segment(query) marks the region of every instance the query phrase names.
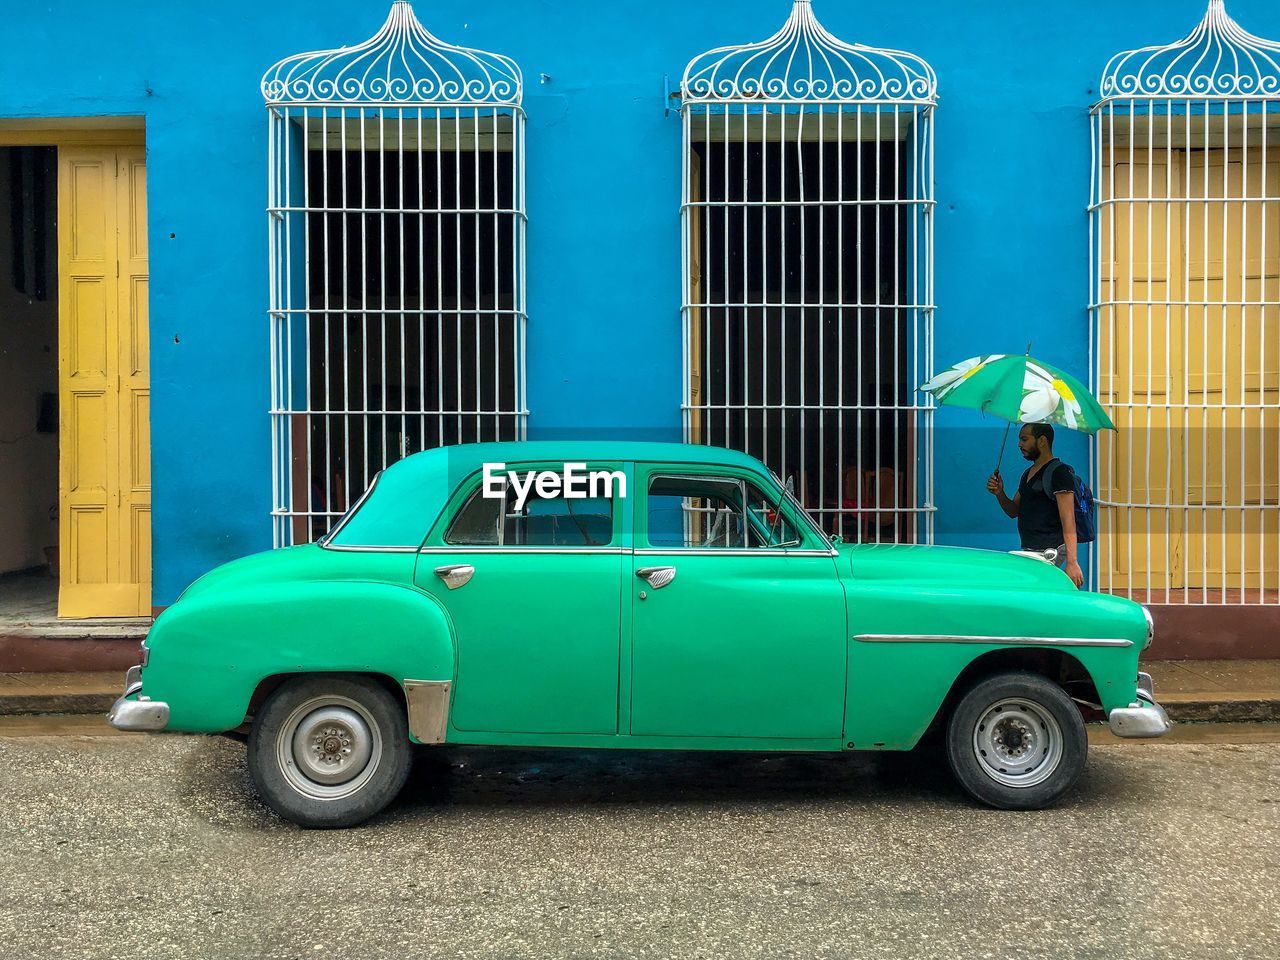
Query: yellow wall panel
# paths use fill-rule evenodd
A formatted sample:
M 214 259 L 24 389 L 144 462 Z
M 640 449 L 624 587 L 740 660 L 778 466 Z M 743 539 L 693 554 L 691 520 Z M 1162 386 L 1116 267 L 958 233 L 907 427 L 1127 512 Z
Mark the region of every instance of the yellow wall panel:
M 67 298 L 69 310 L 61 319 L 70 338 L 69 363 L 67 375 L 74 378 L 105 377 L 108 366 L 108 298 L 107 281 L 101 277 L 78 277 L 71 279 Z
M 92 507 L 73 507 L 69 512 L 69 547 L 70 573 L 74 583 L 89 585 L 103 584 L 109 581 L 107 555 L 101 548 L 108 535 L 107 511 L 104 506 Z

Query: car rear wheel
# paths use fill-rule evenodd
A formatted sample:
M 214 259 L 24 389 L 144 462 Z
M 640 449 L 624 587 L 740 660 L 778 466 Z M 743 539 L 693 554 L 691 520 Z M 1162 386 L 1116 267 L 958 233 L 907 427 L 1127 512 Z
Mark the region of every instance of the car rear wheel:
M 967 692 L 954 709 L 948 722 L 946 743 L 949 766 L 961 786 L 978 801 L 1002 809 L 1039 809 L 1052 805 L 1074 785 L 1084 770 L 1087 753 L 1087 739 L 1082 716 L 1075 704 L 1060 686 L 1037 674 L 1020 672 L 995 675 L 978 683 Z
M 411 759 L 403 706 L 380 684 L 363 677 L 317 676 L 292 679 L 273 692 L 255 718 L 248 741 L 248 764 L 254 783 L 265 802 L 281 817 L 306 827 L 342 827 L 354 825 L 380 812 L 397 796 L 408 775 Z

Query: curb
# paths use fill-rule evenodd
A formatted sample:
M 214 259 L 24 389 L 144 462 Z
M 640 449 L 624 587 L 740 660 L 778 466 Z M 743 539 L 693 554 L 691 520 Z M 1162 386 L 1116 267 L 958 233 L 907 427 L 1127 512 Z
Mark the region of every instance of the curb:
M 121 691 L 113 688 L 90 691 L 61 692 L 41 691 L 0 693 L 0 716 L 11 716 L 45 714 L 62 714 L 79 715 L 107 713 Z M 1161 701 L 1170 719 L 1182 723 L 1262 722 L 1280 722 L 1280 699 L 1260 697 L 1253 699 Z
M 0 695 L 0 716 L 13 716 L 43 714 L 106 714 L 119 696 L 119 691 L 99 692 L 8 694 Z
M 1176 722 L 1196 723 L 1201 722 L 1280 722 L 1280 699 L 1260 697 L 1256 698 L 1214 701 L 1210 700 L 1160 701 L 1169 717 Z

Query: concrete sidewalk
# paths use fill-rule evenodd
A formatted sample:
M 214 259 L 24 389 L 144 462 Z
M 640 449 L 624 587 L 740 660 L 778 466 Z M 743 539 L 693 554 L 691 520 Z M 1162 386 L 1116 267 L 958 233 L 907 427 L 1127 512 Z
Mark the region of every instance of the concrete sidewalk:
M 1155 661 L 1142 666 L 1152 674 L 1156 695 L 1174 720 L 1188 722 L 1280 721 L 1280 660 L 1231 660 L 1227 661 Z M 105 713 L 123 690 L 123 671 L 84 673 L 0 673 L 0 716 L 47 714 L 82 714 Z

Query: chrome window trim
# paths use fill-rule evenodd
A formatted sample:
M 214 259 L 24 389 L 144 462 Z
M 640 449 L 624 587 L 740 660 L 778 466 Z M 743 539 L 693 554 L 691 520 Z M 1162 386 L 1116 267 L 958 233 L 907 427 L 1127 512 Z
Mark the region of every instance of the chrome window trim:
M 1108 647 L 1132 647 L 1133 641 L 1120 638 L 1059 638 L 1049 637 L 907 634 L 860 634 L 853 637 L 855 641 L 878 643 L 949 643 L 994 644 L 1032 646 L 1085 646 Z
M 506 521 L 509 517 L 508 504 L 511 485 L 509 475 L 503 482 L 503 493 L 497 526 L 498 544 L 452 544 L 447 541 L 447 535 L 454 523 L 469 506 L 483 487 L 483 469 L 471 473 L 458 483 L 442 511 L 443 516 L 459 491 L 469 488 L 472 480 L 477 477 L 481 478 L 474 488 L 470 488 L 459 507 L 447 517 L 439 536 L 444 546 L 472 549 L 506 547 L 505 536 Z M 621 498 L 613 497 L 611 485 L 611 495 L 605 499 L 610 501 L 611 537 L 610 542 L 606 547 L 592 548 L 565 548 L 569 552 L 597 551 L 614 549 L 615 545 L 625 534 L 620 513 L 614 509 L 614 501 Z M 560 463 L 560 473 L 563 478 L 564 461 L 546 460 L 511 461 L 504 464 L 508 471 L 522 467 L 537 469 L 545 465 Z M 628 461 L 606 460 L 606 469 L 612 469 L 609 465 L 616 464 L 620 471 Z M 517 552 L 531 552 L 527 547 Z M 546 466 L 547 470 L 554 470 L 554 466 Z
M 556 547 L 536 546 L 522 547 L 483 545 L 455 546 L 433 546 L 423 547 L 415 551 L 421 554 L 507 554 L 518 555 L 541 554 L 587 554 L 618 555 L 629 552 L 621 547 Z
M 836 557 L 838 552 L 800 503 L 786 490 L 785 485 L 778 484 L 771 471 L 766 476 L 776 484 L 775 496 L 780 489 L 783 495 L 782 500 L 792 503 L 793 510 L 800 519 L 800 525 L 806 527 L 818 542 L 827 544 L 827 549 L 774 547 L 766 548 L 745 548 L 647 547 L 633 550 L 636 555 L 663 555 L 677 552 L 683 555 L 694 555 L 703 550 L 709 555 L 754 555 L 764 553 L 768 555 L 786 554 L 796 556 L 819 555 Z M 644 493 L 646 520 L 645 539 L 648 544 L 647 510 L 650 487 L 654 479 L 700 480 L 715 479 L 732 480 L 740 483 L 744 505 L 746 503 L 745 484 L 751 481 L 740 474 L 747 472 L 756 479 L 756 486 L 767 492 L 768 485 L 758 482 L 766 477 L 755 471 L 742 471 L 726 473 L 678 473 L 662 472 L 662 464 L 635 463 L 638 468 L 658 468 L 645 472 L 646 482 L 635 486 Z M 633 512 L 633 538 L 636 534 L 634 518 L 640 514 L 638 509 Z M 732 467 L 725 468 L 734 471 Z
M 369 545 L 334 545 L 317 542 L 323 549 L 339 552 L 361 552 L 384 553 L 417 553 L 419 548 L 410 546 L 400 546 L 396 547 Z
M 816 549 L 756 548 L 722 548 L 688 547 L 654 548 L 636 548 L 631 552 L 637 556 L 789 556 L 803 556 L 832 557 L 837 555 L 835 551 Z

